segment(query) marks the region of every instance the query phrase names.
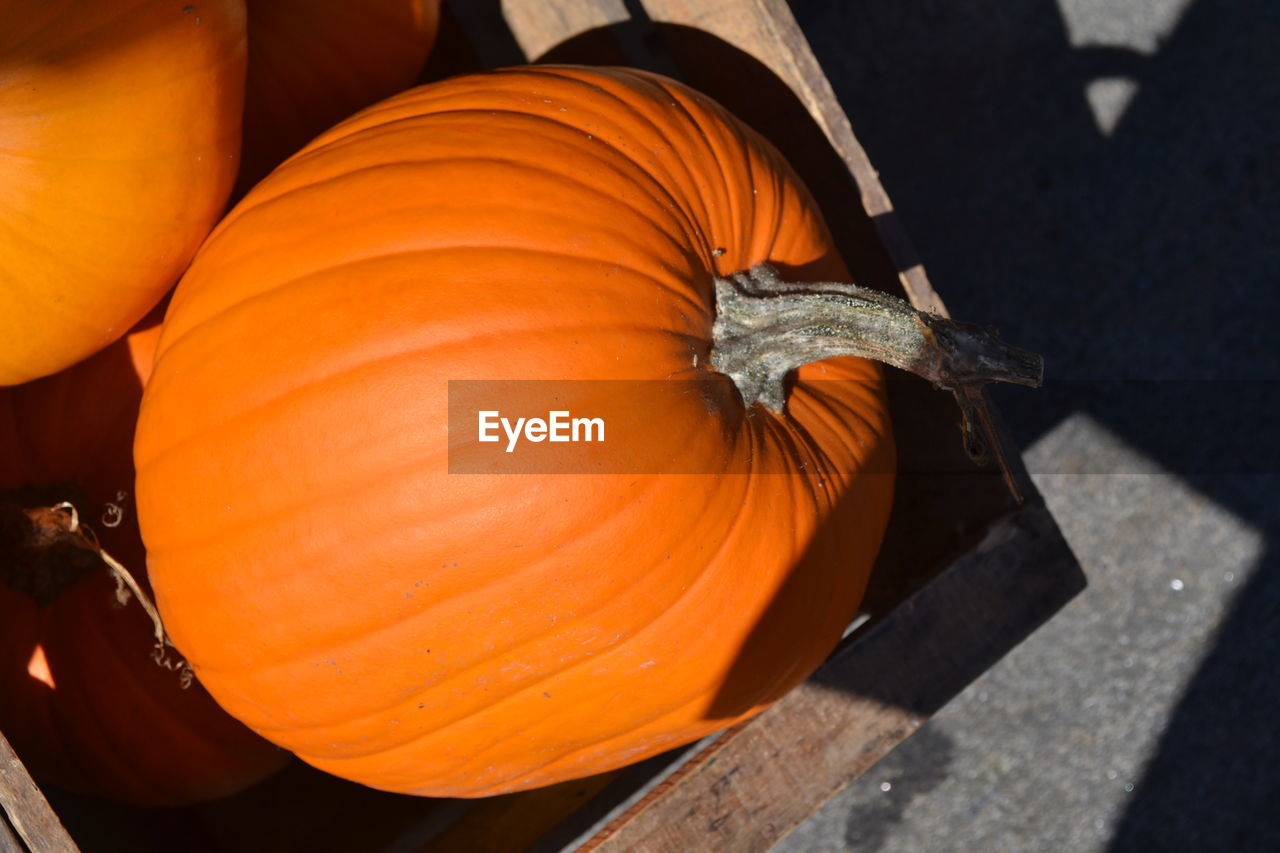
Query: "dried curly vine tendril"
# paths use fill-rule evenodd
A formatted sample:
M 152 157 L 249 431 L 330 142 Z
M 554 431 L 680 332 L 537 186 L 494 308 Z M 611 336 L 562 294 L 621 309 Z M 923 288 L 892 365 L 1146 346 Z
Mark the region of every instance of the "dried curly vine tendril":
M 149 657 L 160 666 L 178 674 L 180 687 L 187 689 L 194 679 L 194 672 L 184 660 L 169 655 L 172 644 L 167 638 L 158 610 L 129 570 L 102 548 L 93 529 L 82 522 L 76 506 L 68 501 L 32 508 L 20 506 L 21 501 L 7 500 L 0 503 L 0 549 L 6 557 L 0 570 L 0 578 L 14 588 L 27 593 L 40 605 L 49 604 L 64 590 L 105 566 L 116 582 L 115 600 L 123 607 L 134 597 L 152 622 L 156 642 Z
M 988 448 L 993 449 L 1008 488 L 1018 501 L 1022 498 L 1001 449 L 982 391 L 989 382 L 1006 382 L 1038 388 L 1043 378 L 1042 357 L 1002 342 L 991 328 L 960 322 L 919 311 L 901 299 L 850 283 L 793 283 L 784 281 L 772 267 L 762 264 L 726 279 L 715 279 L 717 317 L 713 329 L 712 367 L 733 379 L 748 407 L 758 402 L 777 413 L 785 407 L 785 376 L 804 364 L 839 356 L 861 356 L 907 370 L 954 394 L 962 414 L 962 428 L 966 452 L 980 466 L 988 461 Z

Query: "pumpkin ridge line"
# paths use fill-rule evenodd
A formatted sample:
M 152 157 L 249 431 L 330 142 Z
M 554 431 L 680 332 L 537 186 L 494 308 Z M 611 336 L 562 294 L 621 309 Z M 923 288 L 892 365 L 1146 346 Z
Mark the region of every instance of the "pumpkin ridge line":
M 549 767 L 558 764 L 593 748 L 601 748 L 604 752 L 613 741 L 626 738 L 634 728 L 645 726 L 697 704 L 701 697 L 693 697 L 678 704 L 670 705 L 641 719 L 628 731 L 613 734 L 604 740 L 574 748 L 513 776 L 484 786 L 482 791 L 468 796 L 486 796 L 490 793 L 500 794 L 510 790 L 508 786 Z M 326 772 L 334 772 L 323 765 L 336 767 L 346 760 L 358 760 L 364 756 L 354 756 L 349 759 L 320 759 L 312 765 Z M 674 747 L 677 743 L 667 742 L 645 755 L 652 755 Z M 542 722 L 554 716 L 554 711 L 538 718 L 534 722 Z M 628 759 L 622 766 L 631 765 L 637 759 Z M 472 755 L 483 755 L 488 748 Z M 431 796 L 430 792 L 424 790 L 424 795 Z M 730 720 L 725 727 L 732 724 L 734 720 Z M 410 745 L 415 741 L 409 741 L 404 745 Z M 383 753 L 370 753 L 376 755 Z
M 339 760 L 356 760 L 386 753 L 417 742 L 482 713 L 486 713 L 526 692 L 545 684 L 547 680 L 591 662 L 595 662 L 617 650 L 660 623 L 683 601 L 708 578 L 712 576 L 711 566 L 722 558 L 728 542 L 740 527 L 750 495 L 758 485 L 759 477 L 750 472 L 745 478 L 742 503 L 725 532 L 693 581 L 665 606 L 655 612 L 652 618 L 639 625 L 624 639 L 606 647 L 598 653 L 576 658 L 557 670 L 539 676 L 528 682 L 517 685 L 510 691 L 494 697 L 493 701 L 476 709 L 472 709 L 432 728 L 413 732 L 409 739 L 398 744 Z M 484 664 L 491 663 L 492 658 L 487 658 L 475 664 L 453 672 L 427 689 L 432 689 Z M 532 641 L 545 636 L 552 628 L 563 631 L 563 624 L 557 623 L 507 650 L 514 651 Z M 753 473 L 757 468 L 755 448 L 756 438 L 749 429 L 743 431 L 751 448 L 750 457 Z M 362 722 L 386 713 L 389 707 L 371 713 L 343 719 L 343 723 Z M 461 761 L 471 761 L 487 752 L 488 748 L 464 757 Z M 643 580 L 642 573 L 637 573 L 637 577 L 631 586 L 636 586 Z M 596 612 L 597 608 L 581 615 L 585 618 Z M 300 730 L 295 724 L 291 730 Z
M 477 97 L 476 91 L 464 89 L 460 92 L 448 91 L 441 96 L 430 83 L 407 90 L 404 94 L 414 107 L 414 114 L 402 115 L 405 104 L 395 104 L 393 108 L 385 106 L 385 100 L 374 104 L 325 132 L 344 131 L 343 135 L 328 139 L 314 150 L 320 150 L 330 144 L 346 140 L 356 133 L 364 133 L 407 120 L 428 119 L 433 116 L 462 112 L 502 113 L 538 118 L 545 118 L 572 129 L 579 129 L 549 117 L 513 109 L 487 109 L 480 107 L 454 108 L 439 110 L 430 109 L 434 104 L 445 103 L 455 100 Z M 556 73 L 552 71 L 574 66 L 558 65 L 530 66 L 526 65 L 482 70 L 475 76 L 484 76 L 488 82 L 501 77 L 536 77 L 543 80 L 549 77 L 569 83 L 585 85 L 597 92 L 604 94 L 604 90 L 568 75 Z M 364 124 L 354 121 L 358 118 L 369 120 L 375 119 L 383 112 L 400 116 Z M 498 91 L 503 95 L 523 96 L 529 93 L 512 88 L 504 88 Z M 491 86 L 485 94 L 490 94 L 495 91 Z
M 363 264 L 373 264 L 383 260 L 400 259 L 411 255 L 474 249 L 479 247 L 432 246 L 391 250 L 348 259 L 323 267 L 315 268 L 273 284 L 267 289 L 254 292 L 217 309 L 213 312 L 205 311 L 209 315 L 180 331 L 163 336 L 157 348 L 156 360 L 183 341 L 188 335 L 257 300 L 274 296 L 281 292 L 288 291 L 301 284 L 314 284 L 313 279 L 326 277 Z M 237 260 L 243 263 L 257 254 L 273 251 L 268 249 L 258 253 L 248 254 Z
M 709 159 L 714 165 L 713 173 L 720 179 L 722 197 L 726 200 L 725 209 L 733 211 L 750 211 L 750 216 L 734 217 L 738 225 L 738 232 L 733 235 L 745 253 L 754 253 L 753 234 L 757 216 L 755 182 L 756 177 L 751 166 L 750 146 L 741 129 L 726 123 L 722 130 L 730 131 L 731 139 L 727 141 L 738 150 L 720 150 L 707 127 L 686 105 L 682 98 L 674 97 L 681 110 L 698 129 L 698 136 L 705 148 Z M 738 162 L 743 163 L 746 181 L 752 188 L 750 201 L 739 195 L 736 185 L 743 183 L 731 180 L 728 170 L 729 163 Z M 770 234 L 769 244 L 776 243 L 776 234 Z M 764 151 L 768 151 L 768 145 L 756 146 Z
M 641 76 L 665 94 L 668 102 L 681 113 L 695 132 L 689 136 L 699 142 L 707 157 L 714 165 L 713 174 L 720 178 L 722 195 L 730 203 L 726 207 L 730 210 L 744 210 L 744 206 L 736 204 L 738 200 L 730 190 L 724 159 L 719 156 L 704 125 L 687 105 L 683 97 L 688 95 L 682 88 L 667 85 L 667 80 L 658 75 L 642 71 Z M 709 231 L 715 226 L 708 199 L 702 193 L 698 193 L 703 208 L 704 220 Z M 744 251 L 750 247 L 745 239 L 742 230 L 734 236 Z M 698 183 L 687 166 L 688 159 L 679 158 L 685 167 L 686 173 L 695 187 Z M 734 132 L 735 138 L 741 140 L 741 135 L 726 123 L 726 129 Z M 724 118 L 720 110 L 712 110 L 718 119 Z
M 222 667 L 198 666 L 198 671 L 222 674 L 250 671 L 257 673 L 267 670 L 296 665 L 312 655 L 311 650 L 267 663 L 251 666 Z M 408 613 L 393 622 L 381 624 L 371 632 L 363 628 L 358 636 L 341 640 L 330 639 L 322 641 L 327 649 L 339 648 L 359 642 L 372 635 L 400 627 L 432 609 L 428 607 Z M 599 520 L 602 522 L 614 522 L 627 511 L 631 503 L 623 500 L 616 508 Z M 433 603 L 432 607 L 443 603 L 454 602 L 469 595 L 476 594 L 488 588 L 487 586 L 467 590 Z M 555 555 L 554 549 L 531 562 L 530 569 Z M 517 573 L 500 578 L 497 582 L 513 580 L 524 574 L 523 570 Z M 601 523 L 588 530 L 595 535 L 604 535 Z M 299 726 L 291 725 L 287 727 L 266 729 L 271 731 L 284 730 L 299 730 Z M 504 654 L 519 647 L 520 642 L 503 650 Z M 369 717 L 384 712 L 390 705 L 371 713 Z M 389 521 L 388 526 L 399 526 L 399 522 Z M 313 728 L 320 728 L 334 723 L 322 723 Z M 652 486 L 646 486 L 647 492 Z M 540 633 L 533 637 L 544 635 Z M 653 478 L 652 483 L 658 482 Z
M 693 199 L 685 198 L 683 192 L 676 194 L 669 185 L 676 177 L 673 172 L 665 179 L 631 155 L 611 145 L 616 150 L 652 179 L 676 207 L 684 220 L 688 234 L 698 236 L 708 269 L 715 273 L 710 262 L 710 235 L 706 233 L 712 223 L 707 201 L 696 189 L 699 183 L 689 167 L 689 161 L 682 157 L 672 158 L 683 174 L 684 181 L 675 180 L 679 187 L 688 186 L 695 189 L 694 195 L 701 210 L 701 217 L 693 210 Z M 557 73 L 561 68 L 574 66 L 539 66 L 507 69 L 515 75 L 522 76 L 551 77 L 564 82 L 587 88 L 610 100 L 614 104 L 621 107 L 651 130 L 657 137 L 671 143 L 670 135 L 664 128 L 629 101 L 610 90 L 572 75 Z M 632 69 L 627 70 L 654 88 L 670 96 L 670 90 L 662 76 Z M 694 128 L 701 129 L 682 106 L 684 113 Z M 614 82 L 623 83 L 615 77 Z
M 456 155 L 394 160 L 355 166 L 299 186 L 288 187 L 269 197 L 254 200 L 250 206 L 238 205 L 220 224 L 209 240 L 211 244 L 224 227 L 276 202 L 302 194 L 310 194 L 350 179 L 385 171 L 404 169 L 452 169 L 461 164 L 492 163 L 551 177 L 557 182 L 570 183 L 599 198 L 618 204 L 618 197 L 577 176 L 577 169 L 552 168 L 544 163 L 507 156 Z M 591 156 L 592 160 L 643 189 L 646 200 L 672 218 L 671 228 L 659 223 L 631 203 L 625 205 L 676 246 L 707 242 L 702 228 L 688 221 L 680 204 L 660 180 L 637 161 L 616 147 L 609 144 L 606 148 L 615 155 L 617 160 L 641 173 L 646 181 L 636 181 L 610 157 L 600 156 L 595 149 L 576 152 Z M 327 150 L 322 148 L 300 152 L 297 163 L 308 162 Z M 687 231 L 681 237 L 697 236 L 703 239 L 683 241 L 674 239 L 673 229 Z M 546 123 L 578 133 L 581 129 L 546 118 Z M 421 204 L 389 211 L 381 210 L 380 215 L 391 216 L 395 213 L 420 208 Z M 461 110 L 436 115 L 450 115 L 460 113 L 482 113 L 486 118 L 491 111 Z M 517 117 L 540 118 L 523 113 L 507 111 Z
M 802 448 L 808 462 L 818 469 L 822 479 L 827 482 L 838 481 L 846 476 L 840 465 L 832 465 L 832 454 L 825 451 L 801 419 L 793 415 L 788 417 L 774 419 L 788 434 L 787 440 L 793 454 L 798 456 Z M 827 421 L 834 438 L 850 457 L 861 460 L 864 454 L 849 438 L 860 430 L 849 426 L 851 420 L 855 420 L 861 428 L 875 435 L 877 442 L 884 441 L 884 435 L 859 412 L 850 411 L 842 418 L 834 412 L 823 397 L 811 390 L 807 404 L 814 412 L 815 417 Z M 805 384 L 798 381 L 788 401 L 789 409 L 795 405 L 795 390 Z M 812 494 L 817 497 L 813 478 L 807 477 L 806 481 Z M 824 502 L 831 503 L 828 493 Z M 834 428 L 831 424 L 838 424 L 840 428 Z
M 727 209 L 751 211 L 750 221 L 743 220 L 734 238 L 745 253 L 755 255 L 755 233 L 758 229 L 756 195 L 755 191 L 749 200 L 738 195 L 726 167 L 729 162 L 743 162 L 747 183 L 754 189 L 757 181 L 751 152 L 756 152 L 774 167 L 773 202 L 766 227 L 767 243 L 771 248 L 776 245 L 782 220 L 780 180 L 783 176 L 790 177 L 798 194 L 813 200 L 808 188 L 767 138 L 749 126 L 734 123 L 724 106 L 709 98 L 699 102 L 697 94 L 656 73 L 639 70 L 634 73 L 663 93 L 667 101 L 681 113 L 695 132 L 690 137 L 699 141 L 709 161 L 714 164 L 713 172 L 720 180 L 721 196 L 727 200 Z M 728 141 L 740 156 L 723 156 L 716 143 L 721 131 L 729 134 Z M 702 205 L 706 230 L 712 230 L 715 224 L 704 193 L 696 193 Z M 712 134 L 696 112 L 709 113 L 722 125 L 716 135 Z M 690 184 L 696 187 L 699 183 L 688 168 L 688 158 L 679 158 Z M 707 234 L 699 228 L 706 249 Z M 687 99 L 700 110 L 691 109 Z M 714 276 L 719 273 L 709 264 Z M 666 134 L 659 129 L 658 134 L 666 138 Z
M 715 550 L 707 559 L 695 580 L 653 618 L 633 632 L 624 642 L 629 642 L 662 622 L 683 601 L 713 573 L 709 570 L 714 563 L 721 559 L 729 541 L 737 531 L 744 517 L 752 492 L 758 487 L 759 477 L 753 472 L 757 470 L 758 438 L 751 429 L 744 429 L 753 473 L 747 473 L 742 503 L 725 533 L 720 537 Z M 414 736 L 399 746 L 410 745 L 427 736 L 434 735 L 481 713 L 486 713 L 527 691 L 541 686 L 550 678 L 592 661 L 598 662 L 599 658 L 619 649 L 622 643 L 610 647 L 599 655 L 581 658 L 546 677 L 537 679 L 497 698 L 487 705 L 456 718 L 440 726 L 421 732 L 415 732 Z M 534 770 L 581 752 L 599 744 L 589 744 L 552 759 Z M 471 762 L 500 745 L 495 743 L 479 752 L 469 754 L 460 761 Z M 669 706 L 641 721 L 642 725 L 669 714 L 675 709 Z M 400 746 L 366 753 L 352 758 L 362 758 L 394 751 Z M 697 702 L 698 696 L 676 706 L 681 709 Z M 505 780 L 503 784 L 513 782 L 519 776 Z M 626 732 L 614 732 L 614 738 Z M 629 720 L 627 728 L 635 728 Z
M 365 369 L 375 368 L 399 361 L 419 359 L 425 353 L 434 353 L 458 346 L 468 346 L 481 341 L 497 339 L 509 340 L 515 336 L 576 329 L 571 325 L 518 329 L 509 329 L 465 338 L 434 342 L 410 351 L 401 350 L 390 354 L 352 363 L 324 375 L 290 387 L 278 393 L 237 411 L 224 419 L 211 423 L 204 423 L 200 429 L 186 435 L 143 459 L 137 459 L 137 469 L 150 466 L 171 453 L 185 448 L 189 443 L 202 440 L 211 433 L 234 424 L 251 415 L 259 414 L 283 401 L 312 390 L 317 386 Z M 648 326 L 638 326 L 628 323 L 604 324 L 596 323 L 591 326 L 592 330 L 618 330 L 662 337 L 668 336 L 671 332 Z M 190 543 L 182 543 L 183 548 Z
M 312 269 L 271 285 L 268 289 L 255 292 L 219 308 L 216 312 L 178 332 L 178 338 L 165 336 L 157 353 L 157 358 L 189 332 L 217 319 L 220 315 L 256 298 L 290 287 L 299 282 L 365 263 L 375 263 L 381 259 L 401 257 L 422 253 L 485 250 L 491 252 L 522 252 L 544 256 L 581 260 L 583 255 L 543 249 L 524 245 L 497 246 L 486 243 L 461 244 L 451 243 L 447 245 L 432 245 L 375 252 Z M 703 313 L 713 313 L 713 288 L 708 288 L 708 294 L 701 303 L 671 288 L 662 277 L 649 274 L 606 258 L 590 258 L 596 262 L 631 270 L 644 277 L 652 280 L 690 304 L 699 306 Z M 463 160 L 501 162 L 524 170 L 524 164 L 503 158 L 461 158 L 447 161 L 398 161 L 393 164 L 386 164 L 387 169 L 408 166 L 436 167 L 456 164 Z M 629 209 L 654 229 L 677 254 L 688 256 L 683 244 L 667 229 L 629 204 Z M 618 242 L 639 250 L 644 247 L 636 245 L 629 232 L 597 227 L 599 232 L 607 235 Z M 549 169 L 529 169 L 544 173 L 556 179 L 574 182 L 603 199 L 616 201 L 616 198 Z M 351 171 L 296 189 L 302 191 L 366 171 L 378 170 L 384 167 L 369 167 Z M 235 260 L 236 265 L 248 263 L 256 256 L 279 253 L 281 247 L 277 245 L 239 256 Z M 416 204 L 384 212 L 380 215 L 390 218 L 409 212 L 425 209 L 422 205 Z M 541 210 L 535 210 L 530 214 L 561 220 L 566 218 Z M 700 263 L 709 277 L 714 277 L 714 271 Z M 193 270 L 198 262 L 198 257 L 192 264 Z M 256 204 L 250 211 L 260 209 Z
M 854 486 L 854 477 L 840 477 L 840 467 L 830 465 L 830 454 L 821 452 L 820 446 L 805 427 L 794 417 L 777 417 L 770 419 L 771 428 L 784 438 L 789 450 L 794 449 L 796 434 L 809 443 L 808 453 L 815 465 L 821 466 L 823 480 L 830 486 L 819 491 L 815 486 L 815 478 L 808 476 L 802 478 L 805 485 L 805 496 L 812 506 L 812 515 L 816 520 L 811 538 L 797 553 L 803 555 L 837 511 L 839 503 Z M 799 658 L 793 658 L 790 665 L 780 672 L 767 684 L 757 684 L 757 698 L 748 711 L 733 719 L 740 720 L 780 699 L 782 694 L 773 695 L 778 688 L 790 679 L 802 662 Z M 886 439 L 876 430 L 876 439 L 881 443 Z M 865 590 L 858 592 L 854 598 L 861 599 Z M 798 568 L 799 558 L 792 568 L 793 573 Z M 850 454 L 862 461 L 861 454 Z M 849 622 L 846 618 L 841 628 Z
M 378 470 L 369 476 L 342 484 L 341 501 L 347 504 L 352 497 L 366 491 L 373 491 L 374 481 L 393 470 L 414 471 L 421 467 L 438 464 L 441 456 L 447 455 L 447 449 L 443 452 L 433 451 L 409 460 L 400 459 L 396 464 L 388 466 L 386 470 Z M 272 523 L 279 517 L 314 507 L 322 501 L 331 498 L 323 495 L 312 495 L 305 499 L 266 513 L 256 514 L 251 518 L 236 522 L 235 527 L 247 530 Z M 147 549 L 149 554 L 156 556 L 179 550 L 197 549 L 213 541 L 227 541 L 226 530 L 217 529 L 196 539 Z
M 587 135 L 583 128 L 553 116 L 507 108 L 487 109 L 480 107 L 459 107 L 391 118 L 382 122 L 361 125 L 316 147 L 299 152 L 287 162 L 307 162 L 322 151 L 341 150 L 348 146 L 340 145 L 356 135 L 361 135 L 385 128 L 397 128 L 403 123 L 427 124 L 436 117 L 474 114 L 485 118 L 498 114 L 545 123 L 570 131 L 576 135 Z M 667 209 L 659 200 L 659 194 L 676 210 L 688 235 L 698 235 L 704 239 L 696 240 L 709 252 L 703 228 L 698 225 L 699 219 L 690 208 L 689 199 L 678 198 L 668 185 L 671 181 L 665 180 L 622 148 L 606 141 L 607 149 L 641 173 L 660 192 L 651 197 L 660 208 Z M 545 77 L 586 86 L 615 103 L 624 105 L 631 114 L 637 117 L 659 137 L 669 141 L 669 135 L 660 126 L 615 93 L 569 76 L 539 72 L 530 72 L 525 69 L 500 69 L 491 73 Z M 696 189 L 698 183 L 682 158 L 674 158 L 683 169 L 686 184 Z M 424 99 L 418 107 L 428 107 L 433 102 L 447 102 L 460 96 L 450 94 L 438 99 Z M 702 204 L 702 220 L 710 225 L 710 215 L 704 199 L 695 192 Z M 578 152 L 593 154 L 593 159 L 607 164 L 609 160 L 598 155 L 594 146 Z M 524 93 L 504 88 L 503 95 L 519 95 Z M 701 127 L 691 119 L 691 124 L 702 133 Z M 650 83 L 664 89 L 660 84 Z
M 650 714 L 633 723 L 629 731 L 614 735 L 604 740 L 575 748 L 514 776 L 509 777 L 494 785 L 486 785 L 485 790 L 500 794 L 538 772 L 567 761 L 591 749 L 598 749 L 603 752 L 607 752 L 614 741 L 624 739 L 636 729 L 643 727 L 697 704 L 701 697 L 694 697 L 679 704 L 666 707 L 659 713 Z M 646 750 L 637 756 L 629 756 L 620 767 L 625 767 L 645 758 L 678 746 L 677 739 L 669 738 L 655 748 Z M 731 726 L 743 717 L 726 718 L 720 730 Z M 503 786 L 496 790 L 497 786 Z

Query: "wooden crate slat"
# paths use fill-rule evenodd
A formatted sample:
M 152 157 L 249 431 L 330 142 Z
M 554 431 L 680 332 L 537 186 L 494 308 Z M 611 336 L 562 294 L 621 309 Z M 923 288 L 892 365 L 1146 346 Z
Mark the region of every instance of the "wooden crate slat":
M 26 848 L 7 819 L 7 815 L 0 808 L 0 853 L 25 853 Z
M 625 21 L 630 17 L 623 0 L 564 0 L 554 3 L 503 3 L 503 9 L 507 23 L 526 56 L 531 59 L 541 56 L 557 45 L 579 33 Z
M 0 804 L 10 825 L 32 853 L 76 853 L 78 849 L 41 791 L 31 778 L 7 739 L 0 732 Z M 8 841 L 1 834 L 0 841 Z

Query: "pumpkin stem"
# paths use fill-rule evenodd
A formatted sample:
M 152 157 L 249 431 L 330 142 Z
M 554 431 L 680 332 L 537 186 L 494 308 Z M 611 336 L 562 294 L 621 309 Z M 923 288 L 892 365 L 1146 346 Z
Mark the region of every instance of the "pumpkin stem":
M 116 600 L 122 607 L 134 596 L 152 622 L 156 642 L 150 657 L 160 666 L 179 673 L 179 685 L 184 689 L 190 686 L 195 674 L 184 660 L 169 658 L 167 650 L 172 648 L 155 605 L 128 569 L 102 548 L 93 529 L 81 522 L 75 504 L 64 500 L 49 506 L 25 507 L 23 497 L 29 489 L 0 494 L 0 579 L 16 590 L 28 593 L 39 606 L 48 605 L 66 590 L 105 566 L 116 582 Z
M 1043 379 L 1042 357 L 1002 342 L 993 328 L 964 323 L 919 311 L 900 298 L 848 283 L 792 283 L 784 281 L 771 266 L 762 264 L 726 279 L 715 279 L 717 317 L 713 329 L 712 367 L 733 379 L 748 407 L 758 402 L 777 413 L 785 406 L 785 378 L 792 370 L 809 363 L 837 356 L 861 356 L 907 370 L 954 394 L 962 414 L 961 426 L 967 453 L 977 464 L 986 464 L 989 448 L 994 448 L 1004 477 L 1015 498 L 1021 498 L 997 439 L 982 390 L 988 382 L 1008 382 L 1037 388 Z

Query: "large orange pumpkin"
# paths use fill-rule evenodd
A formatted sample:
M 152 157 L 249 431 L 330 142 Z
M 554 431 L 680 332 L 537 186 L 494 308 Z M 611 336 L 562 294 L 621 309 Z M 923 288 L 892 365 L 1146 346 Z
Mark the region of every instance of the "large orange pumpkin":
M 236 173 L 245 68 L 244 0 L 58 0 L 42 3 L 0 0 L 0 239 L 0 385 L 16 384 L 54 372 L 99 350 L 126 333 L 172 286 L 222 211 Z
M 95 536 L 105 550 L 146 584 L 145 559 L 134 512 L 132 442 L 138 407 L 160 330 L 157 317 L 90 359 L 56 375 L 0 392 L 0 645 L 0 727 L 37 777 L 70 789 L 134 803 L 168 805 L 213 798 L 244 787 L 280 766 L 287 756 L 226 715 L 197 684 L 184 690 L 179 673 L 156 664 L 154 625 L 136 599 L 120 606 L 111 573 L 83 536 Z M 92 532 L 31 549 L 32 517 L 70 522 L 73 507 L 78 525 Z M 55 523 L 45 533 L 69 528 Z M 172 649 L 165 659 L 176 665 Z
M 246 88 L 243 158 L 237 193 L 242 194 L 268 172 L 320 132 L 358 110 L 410 86 L 419 75 L 436 36 L 441 0 L 248 0 L 249 64 Z
M 763 709 L 817 667 L 855 611 L 886 523 L 892 490 L 893 451 L 878 365 L 851 357 L 801 367 L 782 413 L 745 406 L 730 380 L 712 369 L 713 279 L 769 260 L 800 280 L 843 280 L 847 274 L 809 194 L 773 147 L 710 100 L 670 80 L 633 70 L 539 67 L 456 78 L 386 100 L 322 135 L 256 187 L 215 231 L 176 290 L 144 400 L 136 445 L 140 518 L 159 606 L 174 641 L 220 704 L 251 727 L 319 768 L 378 788 L 429 795 L 484 796 L 604 771 L 695 739 Z M 675 395 L 651 412 L 648 459 L 670 454 L 676 473 L 449 474 L 448 382 L 466 380 L 705 380 L 707 395 Z

